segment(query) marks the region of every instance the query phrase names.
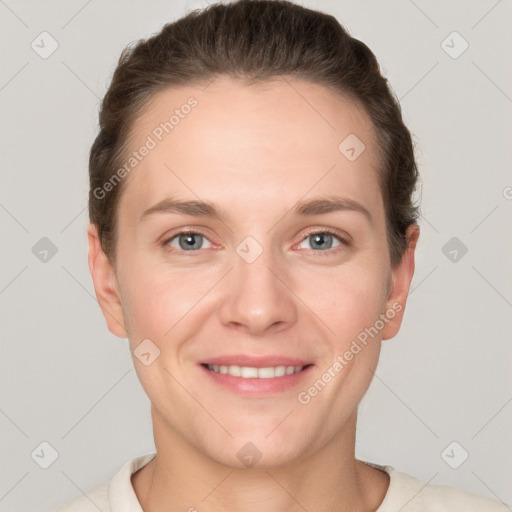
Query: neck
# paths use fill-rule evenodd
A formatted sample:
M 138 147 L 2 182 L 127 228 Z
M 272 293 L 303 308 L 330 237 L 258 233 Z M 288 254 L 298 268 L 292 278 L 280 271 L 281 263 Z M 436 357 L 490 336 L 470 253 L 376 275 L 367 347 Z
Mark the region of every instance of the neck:
M 377 510 L 385 495 L 389 484 L 388 475 L 354 459 L 356 413 L 342 435 L 334 439 L 311 455 L 302 457 L 289 464 L 261 469 L 236 469 L 219 463 L 202 453 L 176 433 L 165 427 L 153 416 L 153 422 L 157 455 L 151 462 L 132 476 L 133 487 L 144 512 L 183 511 L 196 512 L 209 512 L 231 510 L 248 512 L 265 510 L 269 512 L 311 511 L 368 512 Z

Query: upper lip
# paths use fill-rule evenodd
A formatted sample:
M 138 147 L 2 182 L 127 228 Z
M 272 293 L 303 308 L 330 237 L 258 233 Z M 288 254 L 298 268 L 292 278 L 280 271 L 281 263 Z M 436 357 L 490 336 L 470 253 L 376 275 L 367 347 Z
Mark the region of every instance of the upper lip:
M 201 362 L 203 364 L 233 366 L 238 366 L 260 368 L 282 366 L 306 366 L 312 362 L 293 357 L 276 355 L 260 356 L 239 354 L 241 355 L 229 355 L 213 357 Z

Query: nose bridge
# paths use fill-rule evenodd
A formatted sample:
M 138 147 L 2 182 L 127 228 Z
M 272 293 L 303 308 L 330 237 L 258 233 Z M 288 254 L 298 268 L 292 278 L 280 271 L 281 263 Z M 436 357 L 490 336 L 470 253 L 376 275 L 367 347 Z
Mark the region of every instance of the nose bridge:
M 275 274 L 279 264 L 268 239 L 264 247 L 252 237 L 248 237 L 244 241 L 239 244 L 236 250 L 237 257 L 235 259 L 235 271 L 240 286 L 246 287 L 248 286 L 255 291 L 261 289 L 262 291 L 269 292 L 277 285 Z
M 293 299 L 293 295 L 282 281 L 286 281 L 285 276 L 279 277 L 282 272 L 280 261 L 270 243 L 270 237 L 266 237 L 264 242 L 259 242 L 254 236 L 248 236 L 238 244 L 233 255 L 234 270 L 231 274 L 228 295 L 222 308 L 222 319 L 224 323 L 238 324 L 254 334 L 260 334 L 270 328 L 276 328 L 278 324 L 282 326 L 296 321 L 296 305 Z

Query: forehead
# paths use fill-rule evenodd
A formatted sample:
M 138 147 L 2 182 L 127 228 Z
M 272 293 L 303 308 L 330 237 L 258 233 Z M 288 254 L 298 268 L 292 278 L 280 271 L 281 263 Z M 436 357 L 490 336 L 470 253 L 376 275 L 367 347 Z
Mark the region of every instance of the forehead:
M 247 85 L 238 80 L 222 77 L 205 86 L 183 86 L 166 89 L 155 95 L 137 118 L 132 128 L 129 147 L 136 151 L 144 146 L 151 147 L 127 176 L 128 182 L 119 207 L 141 211 L 167 196 L 180 194 L 190 198 L 205 197 L 213 201 L 229 192 L 233 206 L 265 199 L 267 205 L 273 201 L 292 204 L 310 191 L 322 194 L 339 192 L 355 200 L 371 202 L 381 197 L 377 178 L 378 156 L 376 136 L 371 120 L 359 103 L 347 97 L 343 97 L 320 85 L 288 78 Z

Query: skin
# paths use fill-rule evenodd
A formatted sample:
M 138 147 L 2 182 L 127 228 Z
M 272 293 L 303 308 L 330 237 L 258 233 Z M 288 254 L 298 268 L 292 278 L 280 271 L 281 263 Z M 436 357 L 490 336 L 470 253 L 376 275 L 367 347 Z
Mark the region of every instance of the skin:
M 129 339 L 132 352 L 143 339 L 151 339 L 161 353 L 148 367 L 133 357 L 138 377 L 152 404 L 151 410 L 157 455 L 154 460 L 131 477 L 135 492 L 144 511 L 186 510 L 293 511 L 376 511 L 387 491 L 389 476 L 357 460 L 354 454 L 357 406 L 369 386 L 377 364 L 382 340 L 392 338 L 399 330 L 414 269 L 414 252 L 419 233 L 418 225 L 408 227 L 409 245 L 399 264 L 392 268 L 386 239 L 384 206 L 376 172 L 379 162 L 374 127 L 361 106 L 316 84 L 283 77 L 263 84 L 246 86 L 233 79 L 221 77 L 205 88 L 187 85 L 157 93 L 132 127 L 131 145 L 138 149 L 156 126 L 194 95 L 199 104 L 131 171 L 119 205 L 119 234 L 115 267 L 103 253 L 94 224 L 89 226 L 89 264 L 97 297 L 111 333 Z M 197 364 L 217 355 L 242 354 L 297 356 L 315 364 L 311 372 L 296 388 L 265 397 L 244 397 L 215 386 Z M 298 402 L 297 395 L 318 380 L 363 330 L 396 304 L 403 306 L 384 327 L 306 406 Z M 143 211 L 168 197 L 186 200 L 208 200 L 226 212 L 222 220 L 172 213 L 158 213 L 139 219 Z M 336 196 L 351 199 L 369 210 L 371 221 L 358 211 L 344 210 L 304 217 L 292 213 L 295 202 Z M 349 161 L 337 147 L 350 134 L 356 134 L 367 148 L 355 161 Z M 235 250 L 248 235 L 261 245 L 262 255 L 249 264 Z M 236 454 L 249 441 L 263 454 L 257 464 L 248 470 Z M 178 233 L 186 227 L 200 232 L 195 251 L 180 250 Z M 333 228 L 348 244 L 329 238 L 318 246 L 307 230 L 322 232 Z

